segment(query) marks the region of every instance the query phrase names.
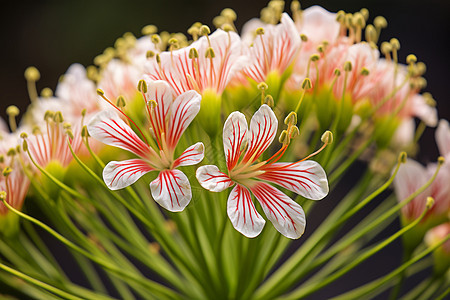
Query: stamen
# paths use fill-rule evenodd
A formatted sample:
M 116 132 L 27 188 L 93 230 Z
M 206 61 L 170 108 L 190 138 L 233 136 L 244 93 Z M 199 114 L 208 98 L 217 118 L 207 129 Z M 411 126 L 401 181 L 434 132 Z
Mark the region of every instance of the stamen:
M 157 33 L 158 30 L 156 26 L 154 25 L 148 25 L 144 26 L 141 30 L 141 33 L 144 35 L 150 36 L 156 33 Z
M 320 153 L 325 147 L 333 142 L 333 135 L 331 131 L 325 131 L 321 138 L 321 140 L 324 144 L 321 147 L 321 148 L 299 161 L 294 163 L 293 164 L 304 161 Z
M 377 16 L 374 20 L 374 25 L 376 29 L 377 35 L 377 40 L 379 40 L 380 34 L 382 29 L 386 28 L 388 24 L 386 19 L 385 18 L 381 16 Z
M 31 101 L 32 102 L 38 99 L 38 96 L 36 87 L 36 83 L 40 78 L 40 74 L 38 70 L 34 67 L 28 67 L 25 71 L 24 75 L 27 82 L 27 86 L 29 97 Z
M 260 82 L 257 86 L 257 87 L 261 92 L 261 106 L 264 102 L 265 98 L 265 92 L 268 88 L 268 85 L 264 82 Z
M 15 132 L 17 128 L 16 117 L 18 114 L 19 116 L 20 111 L 17 106 L 12 105 L 8 107 L 7 106 L 6 112 L 9 118 L 9 122 L 10 128 L 12 132 Z
M 256 36 L 257 34 L 260 38 L 263 50 L 264 56 L 264 61 L 266 69 L 265 71 L 268 72 L 270 69 L 268 55 L 268 53 L 267 53 L 263 38 L 264 32 L 265 34 L 264 28 L 260 27 L 256 29 Z
M 50 88 L 46 87 L 47 88 L 42 89 L 41 93 L 41 97 L 46 98 L 51 98 L 53 96 L 53 92 Z
M 307 90 L 311 89 L 312 85 L 310 80 L 309 78 L 305 78 L 302 83 L 302 91 L 300 97 L 300 98 L 294 111 L 294 112 L 298 114 L 300 110 L 301 105 Z

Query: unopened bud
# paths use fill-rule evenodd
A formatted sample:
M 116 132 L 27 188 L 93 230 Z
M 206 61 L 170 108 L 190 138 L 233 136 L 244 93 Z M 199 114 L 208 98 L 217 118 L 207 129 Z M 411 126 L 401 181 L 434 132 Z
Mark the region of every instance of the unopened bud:
M 321 137 L 321 141 L 325 144 L 331 144 L 333 141 L 333 136 L 332 132 L 327 130 L 328 131 L 325 131 Z
M 144 94 L 147 93 L 147 85 L 145 81 L 141 79 L 138 83 L 138 84 L 137 88 L 139 92 L 144 93 Z
M 40 78 L 40 74 L 36 67 L 31 66 L 26 69 L 24 75 L 27 81 L 38 81 Z
M 287 125 L 291 124 L 292 125 L 298 124 L 297 123 L 297 115 L 294 111 L 290 112 L 286 118 L 285 117 L 284 123 Z

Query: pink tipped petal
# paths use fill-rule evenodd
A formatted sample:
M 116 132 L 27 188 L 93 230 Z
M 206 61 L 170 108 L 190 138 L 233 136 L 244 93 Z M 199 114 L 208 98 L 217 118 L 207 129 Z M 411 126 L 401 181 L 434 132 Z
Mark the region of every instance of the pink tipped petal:
M 167 144 L 170 149 L 174 149 L 176 146 L 181 136 L 198 113 L 200 109 L 201 95 L 195 91 L 191 90 L 184 93 L 177 97 L 173 103 L 171 110 L 171 114 L 169 124 L 169 129 L 167 133 Z
M 305 216 L 302 207 L 276 188 L 264 182 L 257 182 L 251 189 L 251 190 L 261 205 L 267 217 L 278 231 L 285 236 L 292 239 L 297 239 L 303 234 L 306 224 Z
M 250 130 L 248 134 L 249 143 L 247 151 L 243 159 L 245 161 L 249 160 L 254 161 L 269 147 L 276 135 L 278 122 L 276 117 L 271 108 L 264 103 L 253 116 L 250 125 Z
M 108 163 L 105 167 L 103 171 L 103 178 L 107 186 L 112 190 L 116 190 L 124 188 L 134 183 L 141 177 L 147 173 L 154 170 L 153 168 L 149 166 L 146 162 L 140 159 L 129 159 L 131 160 L 119 161 L 112 161 Z
M 192 197 L 191 187 L 187 176 L 182 172 L 176 169 L 171 170 L 165 170 L 161 171 L 156 179 L 150 183 L 151 194 L 156 202 L 166 209 L 172 212 L 176 212 L 183 211 L 184 209 L 189 203 Z
M 167 135 L 167 123 L 169 116 L 174 97 L 172 89 L 167 82 L 159 80 L 155 81 L 151 81 L 148 85 L 148 89 L 145 95 L 147 101 L 154 100 L 157 104 L 154 113 L 151 117 L 151 125 L 154 131 L 158 138 L 160 137 L 163 132 Z
M 241 112 L 235 111 L 229 115 L 224 125 L 223 134 L 223 139 L 224 149 L 227 165 L 228 170 L 231 170 L 238 162 L 241 153 L 241 149 L 247 141 L 246 135 L 248 130 L 247 122 L 245 116 Z
M 227 175 L 219 171 L 218 167 L 214 165 L 206 165 L 198 168 L 196 172 L 196 177 L 201 186 L 206 189 L 210 191 L 216 192 L 220 192 L 233 185 L 234 183 Z
M 175 160 L 173 164 L 173 168 L 176 168 L 180 166 L 184 166 L 195 165 L 199 163 L 203 160 L 204 156 L 204 147 L 203 143 L 199 142 L 189 147 Z
M 437 109 L 433 107 L 426 103 L 425 98 L 421 95 L 417 94 L 413 96 L 412 101 L 413 114 L 424 122 L 427 126 L 434 127 L 436 126 L 438 122 Z
M 87 126 L 89 134 L 94 138 L 105 144 L 117 147 L 131 152 L 141 157 L 149 157 L 150 153 L 149 148 L 125 122 L 119 118 L 117 114 L 111 111 L 101 111 L 92 118 Z
M 251 238 L 258 236 L 261 232 L 265 224 L 265 221 L 257 211 L 252 201 L 250 193 L 246 187 L 237 184 L 233 189 L 229 196 L 227 204 L 227 212 L 230 219 L 232 223 L 234 228 L 245 236 Z
M 299 29 L 300 33 L 305 34 L 308 38 L 308 44 L 311 43 L 313 47 L 324 41 L 328 41 L 329 44 L 333 44 L 339 35 L 340 25 L 336 20 L 336 14 L 328 11 L 319 6 L 312 6 L 302 11 L 302 19 L 300 24 L 298 24 Z
M 440 119 L 439 124 L 435 134 L 436 143 L 437 143 L 440 154 L 450 159 L 450 128 L 448 120 Z
M 258 176 L 258 178 L 272 182 L 279 185 L 304 197 L 313 200 L 319 200 L 325 197 L 329 191 L 328 183 L 326 174 L 323 168 L 315 161 L 309 160 L 295 163 L 275 163 L 269 166 L 264 174 Z

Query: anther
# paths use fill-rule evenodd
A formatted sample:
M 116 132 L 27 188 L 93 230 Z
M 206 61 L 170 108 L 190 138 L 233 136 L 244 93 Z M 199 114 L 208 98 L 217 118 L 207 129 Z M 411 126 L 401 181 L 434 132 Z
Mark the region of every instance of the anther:
M 363 67 L 361 71 L 361 75 L 366 76 L 367 76 L 371 73 L 370 72 L 366 67 Z
M 28 134 L 24 132 L 23 131 L 20 135 L 20 138 L 24 139 L 28 138 Z
M 375 27 L 373 25 L 369 24 L 365 29 L 365 38 L 367 42 L 372 42 L 376 43 L 377 41 L 377 33 Z
M 435 101 L 433 97 L 430 92 L 426 92 L 421 95 L 424 97 L 425 102 L 428 106 L 435 107 L 436 105 L 436 99 Z
M 352 63 L 350 61 L 346 61 L 344 64 L 344 70 L 345 72 L 349 72 L 352 71 Z
M 237 19 L 237 15 L 234 10 L 233 10 L 230 8 L 226 8 L 222 10 L 221 15 L 226 18 L 230 21 L 235 21 Z
M 213 58 L 215 57 L 215 53 L 212 47 L 208 47 L 206 50 L 205 54 L 205 58 Z
M 263 35 L 265 32 L 264 28 L 260 27 L 258 28 L 257 28 L 255 32 L 256 32 L 257 35 Z
M 6 112 L 8 116 L 13 118 L 17 116 L 18 114 L 19 116 L 20 111 L 18 107 L 14 105 L 11 105 L 7 107 Z
M 155 43 L 155 47 L 156 46 L 161 43 L 161 38 L 158 34 L 154 34 L 151 36 L 151 40 L 154 45 Z
M 263 101 L 263 104 L 265 104 L 272 108 L 274 107 L 274 100 L 272 96 L 271 95 L 267 95 L 267 97 L 266 95 Z
M 417 62 L 417 57 L 413 54 L 409 54 L 406 58 L 407 65 L 408 64 L 413 64 Z
M 293 125 L 297 124 L 297 115 L 294 111 L 290 112 L 286 118 L 285 117 L 284 123 L 287 125 Z
M 116 102 L 116 106 L 120 108 L 122 108 L 126 106 L 126 103 L 125 98 L 121 95 L 117 98 Z
M 312 84 L 310 79 L 309 78 L 305 78 L 302 83 L 302 89 L 307 90 L 311 89 L 312 88 Z
M 6 200 L 7 193 L 4 191 L 0 191 L 0 200 L 2 201 Z
M 290 127 L 289 131 L 290 139 L 293 139 L 300 135 L 299 128 L 297 126 L 294 125 Z
M 362 28 L 364 28 L 366 25 L 366 21 L 363 15 L 359 12 L 356 12 L 353 17 L 353 21 L 357 27 Z
M 147 86 L 146 82 L 142 79 L 138 82 L 138 84 L 137 88 L 139 92 L 144 93 L 144 94 L 147 93 Z
M 200 35 L 205 36 L 210 34 L 211 32 L 210 28 L 206 25 L 202 25 L 200 28 L 199 33 L 200 31 Z
M 24 139 L 22 143 L 22 148 L 24 152 L 27 152 L 28 150 L 28 143 L 26 139 Z
M 41 97 L 45 98 L 49 98 L 53 96 L 53 92 L 50 88 L 46 87 L 47 88 L 42 89 L 41 93 Z
M 314 62 L 318 61 L 320 58 L 319 54 L 314 54 L 310 56 L 310 60 Z
M 198 52 L 196 48 L 191 48 L 189 51 L 189 58 L 191 59 L 198 58 L 199 56 Z
M 232 27 L 230 24 L 226 23 L 227 24 L 223 24 L 221 28 L 226 32 L 234 31 L 233 25 Z
M 31 81 L 34 82 L 39 80 L 40 78 L 40 74 L 36 67 L 31 66 L 26 69 L 24 75 L 27 81 Z
M 430 196 L 428 196 L 426 200 L 426 207 L 427 209 L 431 209 L 435 202 L 434 198 Z
M 437 163 L 438 161 L 438 166 L 442 166 L 445 162 L 445 158 L 443 156 L 439 156 L 441 157 L 438 157 Z
M 406 163 L 407 159 L 407 153 L 403 151 L 399 154 L 398 161 L 400 163 Z
M 146 52 L 146 58 L 150 59 L 154 57 L 155 56 L 155 52 L 151 50 L 150 50 Z
M 398 39 L 394 38 L 393 37 L 390 41 L 391 46 L 392 44 L 392 49 L 395 50 L 399 50 L 400 48 L 400 43 Z
M 100 96 L 104 96 L 104 91 L 101 89 L 97 89 L 97 94 Z
M 303 42 L 307 42 L 308 41 L 308 37 L 304 34 L 300 34 L 300 37 Z
M 296 0 L 295 0 L 291 2 L 291 7 L 290 5 L 291 12 L 296 12 L 300 10 L 301 8 L 300 2 Z
M 84 109 L 82 109 L 81 114 L 82 117 L 84 118 L 86 115 L 87 111 L 84 107 Z
M 377 16 L 374 20 L 374 25 L 377 29 L 380 28 L 386 28 L 388 24 L 386 19 L 382 16 Z
M 7 156 L 13 157 L 12 156 L 16 155 L 16 150 L 14 148 L 10 148 L 7 152 Z
M 145 26 L 141 29 L 141 33 L 144 35 L 150 35 L 155 34 L 158 30 L 156 26 L 154 25 L 147 25 Z
M 341 73 L 340 69 L 336 68 L 334 71 L 334 75 L 338 77 L 342 74 Z
M 12 168 L 11 167 L 8 167 L 4 168 L 2 172 L 3 176 L 7 177 L 12 171 Z
M 47 110 L 44 115 L 44 121 L 49 122 L 51 120 L 53 120 L 55 113 L 53 111 Z
M 86 125 L 84 125 L 81 131 L 81 136 L 84 137 L 84 138 L 89 137 L 89 133 Z
M 0 154 L 0 164 L 4 163 L 5 162 L 5 158 L 3 154 Z
M 365 21 L 367 21 L 369 17 L 369 10 L 366 8 L 362 8 L 360 11 L 361 15 L 364 17 Z
M 266 90 L 268 89 L 268 85 L 264 82 L 260 82 L 257 86 L 258 89 L 262 91 Z
M 383 42 L 381 45 L 381 49 L 380 47 L 381 52 L 385 55 L 389 54 L 392 50 L 392 45 L 388 42 Z
M 289 143 L 289 135 L 287 131 L 288 130 L 283 130 L 280 135 L 279 138 L 279 142 L 283 144 L 284 144 L 284 145 Z
M 54 114 L 53 119 L 55 123 L 63 123 L 64 121 L 64 119 L 62 113 L 59 111 L 58 111 Z
M 331 131 L 327 130 L 328 131 L 325 131 L 321 137 L 321 141 L 325 144 L 329 144 L 333 143 L 333 135 Z
M 37 126 L 34 126 L 32 130 L 32 134 L 36 136 L 37 135 L 41 135 L 42 133 L 42 132 L 39 126 L 35 125 Z
M 342 24 L 344 23 L 346 14 L 345 11 L 341 10 L 337 12 L 336 17 L 336 21 Z

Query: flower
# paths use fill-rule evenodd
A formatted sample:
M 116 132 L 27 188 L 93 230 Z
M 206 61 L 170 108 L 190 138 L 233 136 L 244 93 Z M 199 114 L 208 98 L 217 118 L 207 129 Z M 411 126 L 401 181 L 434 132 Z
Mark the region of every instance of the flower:
M 174 99 L 174 91 L 166 81 L 151 81 L 143 91 L 143 95 L 146 100 L 149 121 L 157 146 L 156 150 L 139 138 L 137 134 L 116 114 L 110 111 L 102 111 L 92 118 L 87 127 L 90 135 L 94 138 L 106 144 L 127 150 L 140 158 L 121 161 L 110 161 L 103 170 L 103 178 L 107 186 L 112 190 L 122 189 L 132 184 L 145 174 L 151 171 L 159 171 L 158 177 L 150 183 L 151 193 L 155 201 L 165 208 L 170 211 L 182 211 L 190 202 L 192 195 L 189 181 L 186 174 L 176 169 L 181 166 L 195 165 L 204 158 L 204 148 L 203 143 L 199 142 L 187 148 L 178 158 L 174 159 L 174 151 L 181 136 L 199 111 L 200 107 L 201 96 L 195 91 L 184 92 Z
M 262 231 L 265 221 L 257 211 L 252 201 L 250 191 L 252 192 L 261 205 L 267 217 L 279 232 L 289 238 L 298 238 L 303 234 L 305 227 L 305 218 L 303 210 L 300 205 L 295 202 L 285 194 L 266 182 L 274 183 L 309 199 L 318 200 L 326 196 L 328 192 L 328 184 L 325 172 L 317 162 L 307 160 L 291 163 L 276 163 L 286 149 L 287 143 L 275 155 L 268 159 L 260 162 L 256 162 L 266 149 L 270 146 L 277 132 L 278 121 L 270 107 L 264 104 L 254 115 L 251 120 L 249 129 L 244 115 L 236 111 L 230 114 L 224 125 L 223 132 L 223 142 L 228 174 L 222 173 L 216 165 L 206 165 L 197 169 L 196 176 L 200 184 L 206 189 L 214 192 L 218 192 L 235 185 L 228 198 L 227 213 L 235 229 L 248 237 L 256 237 Z

